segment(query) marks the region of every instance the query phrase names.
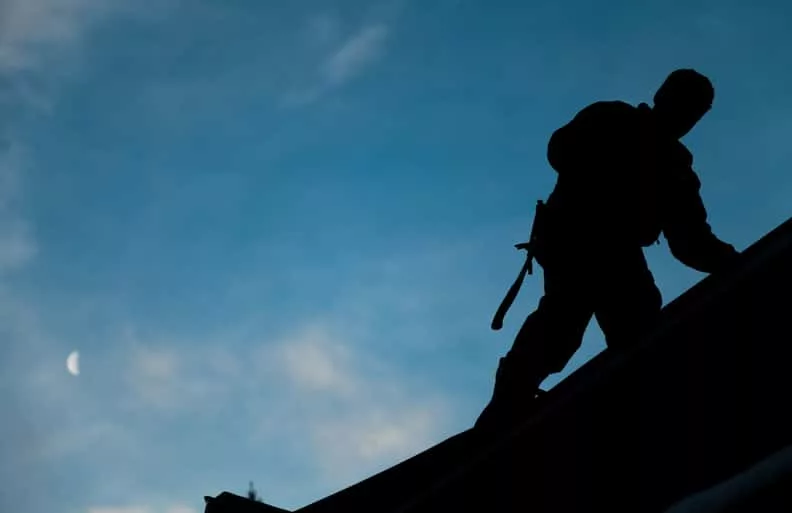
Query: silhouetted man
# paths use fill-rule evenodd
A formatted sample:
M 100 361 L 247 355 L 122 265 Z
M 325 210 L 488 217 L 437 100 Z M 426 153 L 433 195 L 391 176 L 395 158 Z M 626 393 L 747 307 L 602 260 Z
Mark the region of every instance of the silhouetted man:
M 476 427 L 509 424 L 530 414 L 540 384 L 551 374 L 561 371 L 580 346 L 586 328 L 593 314 L 603 331 L 608 348 L 618 348 L 636 343 L 656 319 L 663 303 L 641 249 L 659 241 L 662 232 L 673 255 L 685 265 L 709 274 L 731 265 L 740 254 L 733 247 L 713 236 L 699 192 L 700 182 L 692 167 L 692 155 L 678 139 L 686 135 L 711 107 L 715 89 L 706 77 L 689 68 L 672 72 L 654 96 L 653 108 L 642 102 L 636 107 L 620 101 L 601 101 L 584 108 L 569 123 L 552 133 L 546 156 L 558 175 L 556 186 L 535 220 L 533 256 L 543 269 L 545 292 L 536 311 L 527 317 L 507 355 L 500 360 L 492 399 L 477 421 Z

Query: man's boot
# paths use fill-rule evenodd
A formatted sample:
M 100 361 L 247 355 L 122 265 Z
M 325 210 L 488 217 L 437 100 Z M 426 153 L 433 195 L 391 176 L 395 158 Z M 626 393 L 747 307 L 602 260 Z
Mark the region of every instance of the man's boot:
M 476 430 L 507 429 L 513 427 L 529 417 L 535 410 L 537 396 L 544 391 L 539 390 L 539 385 L 546 378 L 547 374 L 532 378 L 528 369 L 519 369 L 506 357 L 501 357 L 496 373 L 495 384 L 492 398 L 478 418 L 474 426 Z

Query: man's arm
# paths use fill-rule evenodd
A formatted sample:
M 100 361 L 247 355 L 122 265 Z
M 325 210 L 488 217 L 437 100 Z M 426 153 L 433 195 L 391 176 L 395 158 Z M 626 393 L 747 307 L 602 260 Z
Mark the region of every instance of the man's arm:
M 663 231 L 668 243 L 672 255 L 684 264 L 701 272 L 712 273 L 729 267 L 737 260 L 739 253 L 733 246 L 718 239 L 713 233 L 707 221 L 707 213 L 700 195 L 700 181 L 693 170 L 689 169 L 672 187 L 671 196 Z

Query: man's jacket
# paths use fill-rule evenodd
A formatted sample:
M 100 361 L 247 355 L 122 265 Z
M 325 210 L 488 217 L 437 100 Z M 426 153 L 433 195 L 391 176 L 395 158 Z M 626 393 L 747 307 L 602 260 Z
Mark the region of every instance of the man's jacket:
M 727 264 L 737 253 L 732 246 L 719 240 L 712 232 L 699 191 L 701 184 L 692 167 L 693 156 L 679 140 L 661 133 L 654 121 L 651 108 L 643 103 L 636 107 L 621 101 L 601 101 L 584 108 L 567 124 L 554 132 L 549 141 L 547 156 L 549 162 L 558 174 L 557 184 L 547 203 L 549 230 L 554 228 L 576 233 L 582 241 L 604 245 L 651 245 L 663 234 L 667 240 L 672 254 L 684 264 L 703 272 L 712 272 Z

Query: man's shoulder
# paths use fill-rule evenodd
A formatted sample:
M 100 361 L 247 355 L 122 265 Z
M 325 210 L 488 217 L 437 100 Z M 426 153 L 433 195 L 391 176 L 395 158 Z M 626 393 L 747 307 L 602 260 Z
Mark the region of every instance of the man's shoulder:
M 616 113 L 632 114 L 638 112 L 638 107 L 632 105 L 626 102 L 619 100 L 602 100 L 590 104 L 580 111 L 581 113 L 585 112 L 596 113 L 603 113 L 618 114 Z
M 587 124 L 591 123 L 613 125 L 622 125 L 637 121 L 639 111 L 638 107 L 632 105 L 626 102 L 618 100 L 603 100 L 592 103 L 580 110 L 576 116 L 576 120 L 585 122 Z

